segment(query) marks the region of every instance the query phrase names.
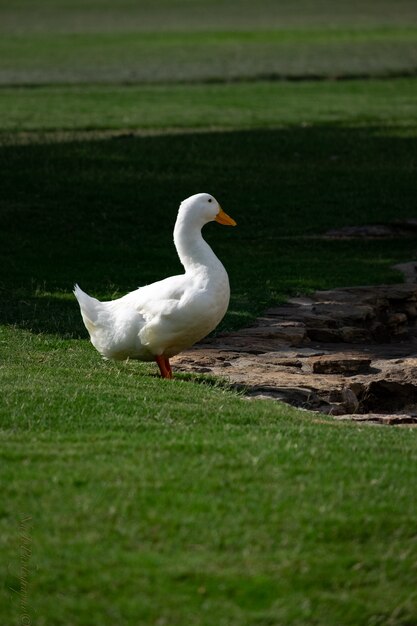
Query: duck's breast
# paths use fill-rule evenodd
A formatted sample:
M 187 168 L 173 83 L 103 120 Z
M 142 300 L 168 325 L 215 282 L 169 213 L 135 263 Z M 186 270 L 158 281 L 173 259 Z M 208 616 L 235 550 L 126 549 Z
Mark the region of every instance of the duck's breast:
M 141 342 L 146 345 L 156 354 L 163 354 L 169 357 L 174 355 L 189 347 L 209 334 L 218 324 L 226 313 L 230 296 L 230 289 L 227 275 L 225 271 L 213 280 L 208 280 L 199 276 L 189 277 L 189 283 L 178 301 L 171 301 L 167 307 L 161 310 L 160 314 L 148 322 L 143 328 L 140 333 Z

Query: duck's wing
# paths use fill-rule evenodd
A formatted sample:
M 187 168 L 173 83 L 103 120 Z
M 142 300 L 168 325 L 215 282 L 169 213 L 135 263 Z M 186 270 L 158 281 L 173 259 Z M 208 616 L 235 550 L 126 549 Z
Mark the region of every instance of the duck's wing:
M 185 275 L 177 275 L 142 287 L 113 302 L 119 304 L 116 306 L 128 306 L 135 309 L 148 323 L 156 317 L 163 316 L 169 316 L 173 311 L 179 307 L 180 303 L 190 286 L 189 279 L 185 280 Z
M 144 287 L 126 296 L 130 298 L 130 304 L 145 321 L 139 332 L 139 338 L 142 345 L 147 347 L 154 354 L 162 353 L 165 348 L 175 342 L 177 335 L 183 333 L 189 324 L 186 304 L 193 289 L 193 282 L 189 276 L 180 275 L 171 277 Z

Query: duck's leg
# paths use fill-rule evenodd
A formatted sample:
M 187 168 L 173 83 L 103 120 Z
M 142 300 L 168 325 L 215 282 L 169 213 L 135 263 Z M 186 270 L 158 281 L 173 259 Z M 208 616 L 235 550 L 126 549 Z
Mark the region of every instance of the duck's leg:
M 163 355 L 157 355 L 159 356 L 155 356 L 155 360 L 158 365 L 161 375 L 162 378 L 168 378 L 168 379 L 172 378 L 172 372 L 170 367 L 169 360 L 162 356 Z M 168 368 L 167 365 L 167 360 L 168 362 Z
M 165 366 L 169 376 L 169 378 L 172 378 L 173 376 L 171 366 L 169 360 L 170 359 L 166 357 L 164 358 L 165 362 Z

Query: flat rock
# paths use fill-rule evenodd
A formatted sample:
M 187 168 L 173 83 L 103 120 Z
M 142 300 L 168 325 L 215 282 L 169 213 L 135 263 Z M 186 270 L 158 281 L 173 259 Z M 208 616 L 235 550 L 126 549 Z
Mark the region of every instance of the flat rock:
M 248 398 L 265 398 L 283 401 L 298 407 L 328 414 L 337 419 L 349 419 L 360 422 L 384 424 L 415 424 L 417 412 L 417 283 L 400 284 L 319 291 L 305 298 L 293 298 L 286 304 L 270 308 L 249 327 L 232 333 L 214 336 L 171 360 L 176 370 L 215 374 L 244 390 Z
M 369 413 L 367 414 L 347 414 L 339 416 L 335 419 L 341 420 L 339 421 L 348 420 L 363 423 L 369 423 L 391 425 L 402 425 L 404 426 L 417 425 L 417 415 L 398 414 L 388 415 L 390 414 L 374 413 Z
M 352 354 L 340 352 L 341 353 L 328 354 L 320 356 L 311 357 L 306 360 L 314 373 L 331 374 L 337 373 L 348 374 L 355 374 L 359 372 L 363 372 L 368 370 L 371 363 L 371 357 L 358 354 Z

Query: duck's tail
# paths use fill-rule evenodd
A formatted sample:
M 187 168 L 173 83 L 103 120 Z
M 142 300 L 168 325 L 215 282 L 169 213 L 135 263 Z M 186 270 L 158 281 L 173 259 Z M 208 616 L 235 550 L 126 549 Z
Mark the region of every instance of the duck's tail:
M 84 323 L 91 336 L 93 334 L 97 327 L 98 316 L 99 312 L 102 307 L 102 303 L 98 300 L 90 296 L 86 293 L 76 284 L 74 288 L 73 292 L 78 301 Z

